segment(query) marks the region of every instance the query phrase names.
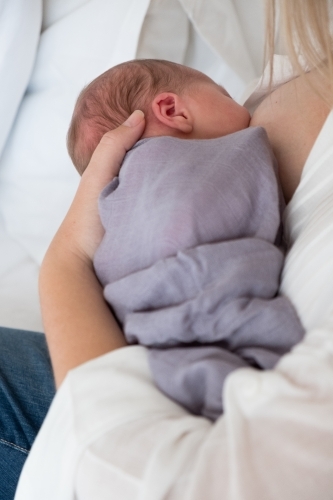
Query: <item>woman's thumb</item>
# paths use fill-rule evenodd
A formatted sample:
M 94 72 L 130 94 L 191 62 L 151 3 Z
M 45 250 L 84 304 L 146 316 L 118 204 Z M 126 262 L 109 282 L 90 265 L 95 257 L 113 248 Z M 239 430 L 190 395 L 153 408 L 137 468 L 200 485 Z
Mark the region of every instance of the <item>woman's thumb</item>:
M 135 127 L 141 123 L 144 118 L 144 113 L 140 110 L 135 110 L 123 124 L 124 126 L 131 127 Z
M 122 162 L 127 151 L 132 148 L 142 135 L 144 131 L 145 125 L 144 113 L 136 109 L 124 123 L 117 128 L 104 134 L 93 154 L 90 163 L 87 168 L 85 174 L 89 171 L 99 172 L 101 176 L 99 180 L 103 183 L 110 180 L 119 173 Z

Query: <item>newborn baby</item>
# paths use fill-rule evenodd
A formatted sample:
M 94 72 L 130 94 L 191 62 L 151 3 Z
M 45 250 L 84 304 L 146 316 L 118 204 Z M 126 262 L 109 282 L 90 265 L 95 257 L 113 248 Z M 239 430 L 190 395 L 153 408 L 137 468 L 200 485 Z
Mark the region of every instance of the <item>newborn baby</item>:
M 290 302 L 284 297 L 277 296 L 283 257 L 281 249 L 281 214 L 283 203 L 277 180 L 275 162 L 264 128 L 248 128 L 250 117 L 247 110 L 232 100 L 226 91 L 202 73 L 168 61 L 140 60 L 122 64 L 105 72 L 84 89 L 78 98 L 68 136 L 68 148 L 73 161 L 80 173 L 84 171 L 97 144 L 105 132 L 118 126 L 137 108 L 145 112 L 146 128 L 142 138 L 125 157 L 119 176 L 104 189 L 100 198 L 100 214 L 105 234 L 94 260 L 96 273 L 104 288 L 104 295 L 120 322 L 129 343 L 139 343 L 149 347 L 149 361 L 154 379 L 161 390 L 194 413 L 215 420 L 223 411 L 222 389 L 225 379 L 230 372 L 241 367 L 250 366 L 260 369 L 269 369 L 302 338 L 304 331 Z

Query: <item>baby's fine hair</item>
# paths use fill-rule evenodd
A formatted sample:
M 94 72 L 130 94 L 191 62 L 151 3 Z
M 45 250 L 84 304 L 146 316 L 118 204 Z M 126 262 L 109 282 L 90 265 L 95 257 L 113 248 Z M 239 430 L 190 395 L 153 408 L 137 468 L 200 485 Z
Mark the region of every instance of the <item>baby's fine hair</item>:
M 89 162 L 93 152 L 103 135 L 108 131 L 117 127 L 125 121 L 134 110 L 141 109 L 148 118 L 150 109 L 149 105 L 155 96 L 162 92 L 171 92 L 180 94 L 192 84 L 199 81 L 210 79 L 200 72 L 182 65 L 167 61 L 151 59 L 135 60 L 120 64 L 108 70 L 94 80 L 86 87 L 82 91 L 78 97 L 67 136 L 67 145 L 69 154 L 78 171 L 82 174 Z

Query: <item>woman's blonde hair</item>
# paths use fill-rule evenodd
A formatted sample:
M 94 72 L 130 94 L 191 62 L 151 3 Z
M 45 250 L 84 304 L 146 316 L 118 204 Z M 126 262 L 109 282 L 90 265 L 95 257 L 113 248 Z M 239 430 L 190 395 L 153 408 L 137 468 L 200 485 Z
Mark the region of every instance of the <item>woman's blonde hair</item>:
M 277 30 L 280 30 L 289 57 L 296 73 L 301 75 L 305 73 L 303 68 L 312 69 L 317 68 L 317 77 L 310 81 L 319 95 L 332 106 L 333 102 L 333 40 L 330 21 L 331 17 L 332 0 L 266 0 L 266 17 L 267 21 L 266 42 L 266 59 L 272 63 Z M 277 23 L 277 12 L 281 21 Z

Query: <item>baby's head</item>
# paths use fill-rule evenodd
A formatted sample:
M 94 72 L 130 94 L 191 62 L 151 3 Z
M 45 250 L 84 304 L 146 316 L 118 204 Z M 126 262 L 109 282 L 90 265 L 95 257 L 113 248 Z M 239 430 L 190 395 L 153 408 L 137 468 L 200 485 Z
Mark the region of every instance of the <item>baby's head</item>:
M 82 174 L 89 162 L 93 152 L 103 135 L 123 123 L 134 110 L 139 109 L 145 113 L 146 127 L 142 137 L 171 136 L 186 139 L 207 139 L 219 137 L 244 129 L 249 125 L 250 116 L 247 110 L 235 102 L 224 89 L 204 74 L 188 67 L 167 61 L 149 59 L 147 60 L 136 60 L 124 63 L 110 69 L 91 82 L 80 94 L 77 101 L 68 133 L 68 151 L 78 171 Z

